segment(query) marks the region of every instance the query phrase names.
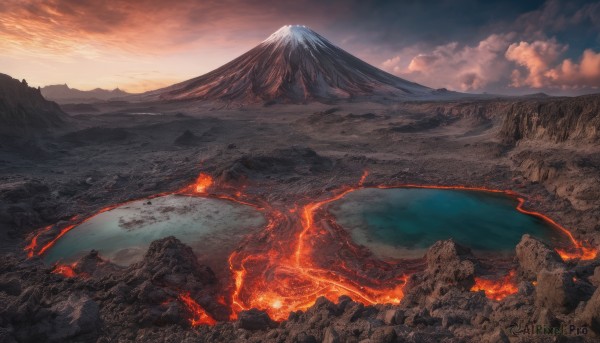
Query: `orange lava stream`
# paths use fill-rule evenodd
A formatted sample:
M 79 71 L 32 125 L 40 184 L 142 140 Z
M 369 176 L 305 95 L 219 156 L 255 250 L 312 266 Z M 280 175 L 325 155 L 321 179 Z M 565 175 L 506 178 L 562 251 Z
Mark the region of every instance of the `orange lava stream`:
M 204 173 L 200 173 L 195 183 L 194 188 L 196 193 L 205 193 L 213 184 L 213 178 L 209 175 Z
M 301 208 L 300 226 L 292 224 L 291 228 L 299 227 L 301 231 L 297 233 L 284 232 L 287 224 L 282 213 L 271 219 L 268 226 L 274 235 L 274 240 L 268 242 L 273 245 L 258 253 L 247 255 L 235 252 L 229 257 L 230 267 L 234 280 L 234 289 L 232 293 L 232 318 L 236 317 L 235 312 L 253 307 L 265 310 L 274 320 L 285 320 L 291 311 L 305 310 L 313 305 L 320 296 L 334 301 L 344 295 L 367 305 L 379 303 L 397 303 L 402 299 L 405 277 L 401 276 L 381 285 L 375 280 L 369 280 L 370 286 L 346 274 L 357 271 L 341 269 L 337 261 L 332 265 L 321 267 L 319 262 L 314 260 L 314 253 L 311 243 L 322 236 L 321 229 L 315 222 L 315 213 L 325 205 L 341 198 L 362 186 L 368 173 L 364 173 L 357 187 L 348 187 L 331 197 L 321 201 L 308 203 Z M 297 213 L 296 209 L 289 209 L 288 213 Z M 288 233 L 286 237 L 276 236 Z
M 191 315 L 190 323 L 192 326 L 205 325 L 212 325 L 216 324 L 216 320 L 211 317 L 190 295 L 189 293 L 180 293 L 178 298 L 186 307 L 188 311 Z
M 523 204 L 525 203 L 525 199 L 518 197 L 519 204 L 516 209 L 522 213 L 537 217 L 549 223 L 554 227 L 560 230 L 567 235 L 574 246 L 574 251 L 569 251 L 562 249 L 555 249 L 562 259 L 566 261 L 575 259 L 584 260 L 592 260 L 596 258 L 598 253 L 598 249 L 588 246 L 583 242 L 576 240 L 570 231 L 547 216 L 540 213 L 523 209 Z
M 52 271 L 52 273 L 61 275 L 65 277 L 70 278 L 74 277 L 78 275 L 74 269 L 77 265 L 77 263 L 72 263 L 74 264 L 64 264 L 66 265 L 57 264 Z
M 31 241 L 24 249 L 27 253 L 27 258 L 32 258 L 35 254 L 35 250 L 37 247 L 38 242 L 37 242 L 40 235 L 44 233 L 49 231 L 53 226 L 54 225 L 49 225 L 37 231 L 36 233 L 31 240 Z
M 515 280 L 516 272 L 512 269 L 508 274 L 501 278 L 496 280 L 485 279 L 483 278 L 475 277 L 475 284 L 470 290 L 474 292 L 479 291 L 484 291 L 487 298 L 497 301 L 501 301 L 507 296 L 518 293 L 518 289 Z
M 275 209 L 268 204 L 246 196 L 241 191 L 219 187 L 218 193 L 207 192 L 216 186 L 210 175 L 201 173 L 193 184 L 177 192 L 156 194 L 146 199 L 172 194 L 183 194 L 224 199 L 253 207 L 264 213 L 268 220 L 265 229 L 231 254 L 228 261 L 232 279 L 228 302 L 232 312 L 229 319 L 234 320 L 240 311 L 255 308 L 266 311 L 274 320 L 285 320 L 291 311 L 306 310 L 321 296 L 334 300 L 344 295 L 366 305 L 381 303 L 399 303 L 403 297 L 403 290 L 407 276 L 387 262 L 376 260 L 364 261 L 360 248 L 356 246 L 345 236 L 334 236 L 336 222 L 328 223 L 322 209 L 325 205 L 340 199 L 349 193 L 362 188 L 368 175 L 365 170 L 356 186 L 343 188 L 327 199 L 308 203 L 288 209 Z M 445 186 L 405 184 L 392 186 L 376 186 L 381 189 L 394 188 L 422 188 L 479 191 L 505 194 L 518 199 L 517 211 L 540 218 L 565 233 L 573 244 L 574 250 L 567 253 L 578 259 L 594 259 L 598 251 L 576 240 L 568 230 L 543 214 L 523 209 L 525 199 L 512 191 L 490 189 L 481 187 L 457 186 Z M 100 214 L 137 199 L 106 207 L 84 220 L 73 221 L 36 252 L 40 235 L 52 229 L 52 225 L 41 229 L 25 248 L 29 257 L 43 254 L 70 230 Z M 512 272 L 500 280 L 494 281 L 478 278 L 472 290 L 484 290 L 489 298 L 499 300 L 517 289 L 511 280 L 515 277 Z M 186 292 L 178 297 L 192 315 L 191 325 L 215 324 L 215 320 Z M 350 254 L 351 260 L 347 260 L 340 252 Z M 569 259 L 566 252 L 559 251 L 564 259 Z

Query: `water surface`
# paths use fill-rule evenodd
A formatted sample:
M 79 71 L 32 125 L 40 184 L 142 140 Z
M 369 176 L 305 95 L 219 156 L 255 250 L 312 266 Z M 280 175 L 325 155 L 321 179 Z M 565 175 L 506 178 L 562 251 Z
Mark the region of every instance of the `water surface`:
M 349 231 L 354 241 L 367 247 L 380 257 L 387 258 L 410 258 L 421 257 L 427 248 L 437 241 L 452 238 L 457 242 L 474 250 L 489 252 L 508 253 L 512 252 L 524 233 L 528 233 L 552 245 L 563 245 L 569 242 L 564 234 L 541 219 L 516 211 L 517 200 L 504 194 L 473 191 L 406 188 L 396 189 L 363 189 L 350 193 L 343 198 L 329 205 L 328 210 L 335 216 L 338 223 Z
M 98 250 L 102 256 L 120 265 L 126 265 L 141 260 L 151 242 L 157 239 L 172 235 L 191 246 L 198 257 L 203 259 L 222 254 L 227 254 L 234 249 L 248 233 L 252 233 L 264 225 L 265 219 L 260 212 L 251 207 L 224 200 L 180 195 L 169 195 L 149 200 L 143 200 L 132 202 L 100 214 L 81 224 L 66 234 L 45 254 L 44 259 L 52 263 L 60 260 L 64 262 L 74 261 L 91 250 Z

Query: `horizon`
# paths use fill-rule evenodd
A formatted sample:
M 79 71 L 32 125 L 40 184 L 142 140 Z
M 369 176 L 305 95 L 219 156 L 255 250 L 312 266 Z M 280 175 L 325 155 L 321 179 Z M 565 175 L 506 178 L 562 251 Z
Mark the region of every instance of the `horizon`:
M 493 1 L 486 4 L 474 4 L 468 0 L 452 3 L 437 1 L 436 6 L 413 1 L 395 2 L 380 1 L 372 4 L 355 3 L 345 7 L 337 1 L 325 4 L 307 2 L 311 7 L 292 2 L 272 4 L 255 3 L 205 4 L 189 0 L 170 7 L 150 0 L 128 5 L 118 0 L 102 5 L 87 3 L 73 3 L 67 0 L 47 0 L 40 3 L 31 1 L 11 1 L 0 6 L 0 46 L 5 52 L 0 58 L 1 72 L 18 79 L 26 79 L 31 86 L 65 85 L 79 90 L 118 89 L 132 93 L 154 90 L 206 74 L 250 50 L 280 28 L 291 23 L 306 25 L 334 44 L 366 62 L 395 76 L 433 88 L 446 88 L 457 92 L 514 95 L 538 93 L 573 96 L 600 92 L 600 2 L 547 0 L 515 5 L 505 1 Z M 470 7 L 476 15 L 465 19 L 463 11 Z M 151 12 L 146 18 L 143 11 Z

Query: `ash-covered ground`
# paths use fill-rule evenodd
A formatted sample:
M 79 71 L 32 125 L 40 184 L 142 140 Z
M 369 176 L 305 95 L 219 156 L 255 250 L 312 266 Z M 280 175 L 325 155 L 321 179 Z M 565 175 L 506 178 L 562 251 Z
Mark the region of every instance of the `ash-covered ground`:
M 258 309 L 240 313 L 237 320 L 221 322 L 213 326 L 190 326 L 190 314 L 176 297 L 185 290 L 212 312 L 227 317 L 224 305 L 203 300 L 231 281 L 214 277 L 226 273 L 197 260 L 189 248 L 172 238 L 154 242 L 143 261 L 123 270 L 101 260 L 92 252 L 76 266 L 86 277 L 63 277 L 36 257 L 29 259 L 23 250 L 35 230 L 79 215 L 84 217 L 112 204 L 183 188 L 192 183 L 201 171 L 214 177 L 217 184 L 238 189 L 269 204 L 283 208 L 329 197 L 332 191 L 357 182 L 366 169 L 369 173 L 364 185 L 422 184 L 427 185 L 459 185 L 514 190 L 527 198 L 525 208 L 545 214 L 571 230 L 575 238 L 596 247 L 600 244 L 600 96 L 586 96 L 575 98 L 472 100 L 450 102 L 352 103 L 256 106 L 234 108 L 205 103 L 137 104 L 118 102 L 63 106 L 70 115 L 62 126 L 3 139 L 0 154 L 0 218 L 2 258 L 0 264 L 0 342 L 72 341 L 77 342 L 165 341 L 174 342 L 493 342 L 597 341 L 600 337 L 600 260 L 564 262 L 553 250 L 526 236 L 517 247 L 513 266 L 517 269 L 518 293 L 498 302 L 486 298 L 482 292 L 470 292 L 476 275 L 493 268 L 494 259 L 483 261 L 449 240 L 432 245 L 423 261 L 426 269 L 409 277 L 401 304 L 366 306 L 344 297 L 334 302 L 322 299 L 307 311 L 291 313 L 287 321 L 275 322 Z M 552 332 L 529 332 L 527 324 L 549 328 Z

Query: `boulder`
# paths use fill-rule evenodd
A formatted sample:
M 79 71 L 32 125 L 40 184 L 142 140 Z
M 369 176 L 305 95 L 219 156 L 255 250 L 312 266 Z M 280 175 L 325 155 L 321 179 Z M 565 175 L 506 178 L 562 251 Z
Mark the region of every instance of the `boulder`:
M 519 265 L 524 277 L 530 279 L 535 279 L 537 274 L 543 269 L 551 270 L 564 267 L 564 264 L 559 255 L 545 244 L 527 234 L 524 234 L 520 242 L 516 247 L 516 254 L 519 264 Z
M 238 318 L 237 326 L 242 329 L 253 331 L 261 330 L 265 330 L 276 326 L 267 313 L 254 308 L 249 310 L 240 312 Z
M 186 288 L 193 284 L 197 288 L 203 285 L 213 284 L 217 281 L 214 273 L 209 267 L 199 264 L 197 258 L 192 249 L 173 236 L 169 236 L 151 243 L 145 256 L 142 262 L 133 266 L 134 269 L 138 269 L 137 273 L 147 273 L 151 274 L 151 278 L 154 282 L 159 281 L 168 286 L 179 289 Z
M 589 278 L 590 283 L 596 287 L 600 287 L 600 266 L 596 266 L 594 270 L 594 274 Z
M 471 252 L 468 248 L 462 246 L 451 240 L 439 241 L 429 248 L 426 254 L 427 268 L 427 273 L 439 283 L 446 283 L 456 285 L 460 288 L 467 290 L 471 288 L 474 283 L 474 275 L 476 267 L 476 263 Z
M 175 139 L 174 143 L 175 145 L 184 146 L 191 146 L 196 145 L 201 142 L 201 138 L 197 136 L 189 130 L 185 130 L 182 134 Z
M 572 277 L 565 269 L 556 269 L 550 270 L 544 269 L 538 273 L 537 280 L 536 294 L 535 301 L 537 306 L 555 311 L 561 313 L 567 313 L 571 311 L 576 304 L 576 297 L 577 299 L 576 288 Z
M 600 335 L 600 289 L 598 287 L 590 299 L 586 304 L 583 311 L 579 317 L 583 325 L 590 327 L 596 335 Z
M 323 343 L 341 343 L 340 340 L 339 334 L 331 327 L 328 327 L 325 332 L 323 340 Z
M 52 320 L 52 329 L 49 333 L 49 338 L 53 341 L 60 341 L 86 334 L 92 333 L 98 329 L 100 325 L 99 306 L 92 300 L 86 296 L 71 295 L 67 300 L 59 302 L 51 307 L 51 311 L 55 313 L 56 317 Z

